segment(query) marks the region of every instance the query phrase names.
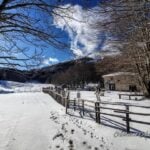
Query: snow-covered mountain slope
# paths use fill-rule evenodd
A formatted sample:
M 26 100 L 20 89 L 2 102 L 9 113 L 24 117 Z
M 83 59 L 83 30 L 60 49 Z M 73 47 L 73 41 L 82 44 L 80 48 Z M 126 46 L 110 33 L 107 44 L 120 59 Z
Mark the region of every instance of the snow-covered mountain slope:
M 46 87 L 51 85 L 47 84 L 33 83 L 23 83 L 19 82 L 7 81 L 0 80 L 0 93 L 12 93 L 16 92 L 14 93 L 19 92 L 38 92 L 42 91 L 42 87 Z
M 7 81 L 0 81 L 0 93 L 13 93 L 14 91 L 8 83 Z

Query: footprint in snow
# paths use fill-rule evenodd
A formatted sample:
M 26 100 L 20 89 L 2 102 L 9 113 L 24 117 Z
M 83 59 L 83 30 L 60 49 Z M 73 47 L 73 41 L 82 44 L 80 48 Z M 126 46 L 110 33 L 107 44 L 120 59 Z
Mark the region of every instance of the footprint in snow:
M 61 147 L 58 145 L 56 145 L 57 150 L 59 148 Z
M 88 146 L 88 149 L 92 149 L 92 146 Z
M 64 135 L 61 133 L 56 134 L 53 138 L 53 140 L 54 140 L 60 137 L 61 139 L 62 137 L 63 142 L 65 140 Z
M 83 141 L 82 144 L 85 145 L 88 143 L 85 141 Z
M 71 134 L 74 134 L 75 130 L 73 128 L 71 131 Z
M 74 146 L 74 144 L 72 140 L 69 140 L 68 144 L 69 142 L 69 150 L 73 150 Z

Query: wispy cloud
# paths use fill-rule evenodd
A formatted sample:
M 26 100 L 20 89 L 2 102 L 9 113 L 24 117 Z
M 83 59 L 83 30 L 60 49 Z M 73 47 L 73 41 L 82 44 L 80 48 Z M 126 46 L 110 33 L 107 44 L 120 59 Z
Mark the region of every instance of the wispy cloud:
M 65 12 L 67 13 L 66 15 L 70 17 L 66 18 L 65 19 L 59 16 L 58 15 L 54 16 L 54 24 L 57 28 L 61 28 L 63 30 L 67 31 L 71 40 L 71 44 L 70 48 L 76 56 L 84 56 L 91 55 L 98 50 L 100 45 L 102 47 L 105 41 L 104 42 L 104 38 L 99 38 L 100 34 L 99 33 L 100 29 L 94 28 L 93 25 L 95 25 L 99 20 L 104 21 L 102 20 L 106 19 L 106 16 L 100 16 L 99 14 L 95 13 L 95 10 L 100 8 L 96 8 L 96 7 L 89 11 L 82 8 L 81 6 L 77 5 L 73 6 L 69 5 L 62 6 L 70 9 L 69 12 Z M 61 14 L 60 10 L 55 9 L 56 13 Z M 100 33 L 103 34 L 103 33 L 104 32 Z M 73 18 L 75 19 L 70 19 Z
M 49 57 L 50 58 L 45 58 L 43 61 L 43 65 L 49 65 L 59 63 L 59 60 L 57 58 Z

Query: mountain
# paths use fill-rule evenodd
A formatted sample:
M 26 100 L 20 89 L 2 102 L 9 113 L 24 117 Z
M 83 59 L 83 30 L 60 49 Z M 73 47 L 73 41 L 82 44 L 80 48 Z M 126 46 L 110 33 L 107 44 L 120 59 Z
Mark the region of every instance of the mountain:
M 117 55 L 115 56 L 109 56 L 102 59 L 94 59 L 86 57 L 61 63 L 39 69 L 35 69 L 27 71 L 25 70 L 21 71 L 21 70 L 12 69 L 4 68 L 0 68 L 0 80 L 6 80 L 22 82 L 38 82 L 44 83 L 65 84 L 69 84 L 73 85 L 76 84 L 76 85 L 88 82 L 97 82 L 102 81 L 102 75 L 120 71 L 126 71 L 130 72 L 134 71 L 131 64 L 129 63 L 127 58 L 123 55 Z
M 7 80 L 11 81 L 26 82 L 27 80 L 27 74 L 26 76 L 27 71 L 23 71 L 15 69 L 7 68 L 0 68 L 0 80 Z
M 53 77 L 57 74 L 59 74 L 61 77 L 61 74 L 72 68 L 78 64 L 84 64 L 85 66 L 89 64 L 90 64 L 94 66 L 94 63 L 92 58 L 84 57 L 84 58 L 73 60 L 65 62 L 50 66 L 42 68 L 43 69 L 37 69 L 29 71 L 28 73 L 32 80 L 37 80 L 41 82 L 51 82 L 52 78 Z
M 22 82 L 36 81 L 41 82 L 48 82 L 52 79 L 50 78 L 57 73 L 65 72 L 65 71 L 79 63 L 88 64 L 88 63 L 93 64 L 94 64 L 94 62 L 92 58 L 84 57 L 84 58 L 73 60 L 61 63 L 55 65 L 49 66 L 39 69 L 33 69 L 28 71 L 24 70 L 20 70 L 8 68 L 0 68 L 0 80 L 6 80 Z

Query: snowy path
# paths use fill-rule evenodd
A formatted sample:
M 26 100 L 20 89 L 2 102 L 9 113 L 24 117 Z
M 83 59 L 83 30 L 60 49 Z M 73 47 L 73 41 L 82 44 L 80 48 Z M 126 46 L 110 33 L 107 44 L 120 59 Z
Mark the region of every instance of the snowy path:
M 150 145 L 150 140 L 145 140 L 144 138 L 136 137 L 114 137 L 115 130 L 108 127 L 102 126 L 97 124 L 93 121 L 72 116 L 66 115 L 64 108 L 57 103 L 48 95 L 41 93 L 16 93 L 12 94 L 4 94 L 0 95 L 0 150 L 55 150 L 103 150 L 147 150 Z
M 47 133 L 50 131 L 49 126 L 50 122 L 49 117 L 49 108 L 48 110 L 49 104 L 46 98 L 45 100 L 42 95 L 37 93 L 36 94 L 32 94 L 28 93 L 29 94 L 17 94 L 1 95 L 0 98 L 0 149 L 3 150 L 34 150 L 38 149 L 41 150 L 47 149 L 47 148 L 49 141 L 49 136 Z

